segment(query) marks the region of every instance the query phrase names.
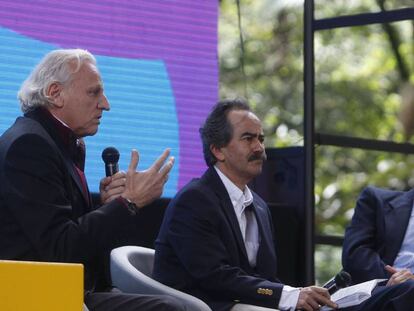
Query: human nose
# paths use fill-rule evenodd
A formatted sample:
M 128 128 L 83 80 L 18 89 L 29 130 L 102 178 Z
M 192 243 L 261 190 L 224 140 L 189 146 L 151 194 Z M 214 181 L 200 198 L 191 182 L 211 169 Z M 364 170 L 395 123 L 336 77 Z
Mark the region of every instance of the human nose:
M 110 110 L 110 105 L 108 100 L 104 94 L 103 94 L 101 98 L 99 99 L 98 104 L 98 108 L 103 110 L 108 111 Z
M 255 142 L 253 148 L 256 153 L 258 151 L 263 152 L 265 150 L 264 143 L 264 142 L 259 139 L 255 139 Z

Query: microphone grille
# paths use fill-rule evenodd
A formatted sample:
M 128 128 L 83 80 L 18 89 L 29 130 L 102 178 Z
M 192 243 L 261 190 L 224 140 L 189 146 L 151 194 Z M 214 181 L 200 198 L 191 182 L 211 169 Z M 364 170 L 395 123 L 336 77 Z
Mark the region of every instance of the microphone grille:
M 105 163 L 105 164 L 112 163 L 117 163 L 119 159 L 120 155 L 118 150 L 114 147 L 108 147 L 104 149 L 102 153 L 102 158 Z
M 342 288 L 346 287 L 350 285 L 352 281 L 351 275 L 347 272 L 343 270 L 342 269 L 335 277 L 335 281 L 338 287 Z

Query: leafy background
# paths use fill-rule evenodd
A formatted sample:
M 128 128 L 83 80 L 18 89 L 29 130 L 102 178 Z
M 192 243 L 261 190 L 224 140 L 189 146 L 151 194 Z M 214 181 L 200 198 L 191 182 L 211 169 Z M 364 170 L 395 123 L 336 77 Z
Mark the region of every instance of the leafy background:
M 413 142 L 414 123 L 414 20 L 384 24 L 319 31 L 315 36 L 315 127 L 317 132 L 399 142 Z M 220 83 L 220 98 L 245 97 L 263 122 L 266 138 L 265 143 L 267 147 L 277 147 L 303 145 L 303 1 L 263 0 L 240 0 L 241 18 L 241 31 L 244 41 L 243 54 L 240 43 L 236 0 L 221 0 L 220 5 L 219 40 Z M 414 186 L 414 155 L 408 155 L 324 146 L 316 146 L 315 181 L 316 221 L 315 225 L 317 234 L 342 235 L 353 214 L 353 210 L 359 193 L 367 184 L 394 189 L 405 190 Z M 414 0 L 315 0 L 315 19 L 395 9 L 414 6 Z M 341 248 L 321 245 L 316 247 L 315 260 L 316 282 L 321 284 L 341 269 Z

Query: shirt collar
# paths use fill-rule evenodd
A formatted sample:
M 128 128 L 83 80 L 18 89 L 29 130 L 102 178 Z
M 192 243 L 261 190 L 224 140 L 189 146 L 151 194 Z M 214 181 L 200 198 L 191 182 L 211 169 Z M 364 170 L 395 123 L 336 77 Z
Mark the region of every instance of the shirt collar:
M 242 213 L 245 207 L 249 205 L 253 202 L 253 197 L 251 192 L 247 185 L 243 191 L 239 188 L 223 173 L 220 170 L 216 165 L 214 167 L 225 187 L 229 195 L 231 201 L 237 213 Z

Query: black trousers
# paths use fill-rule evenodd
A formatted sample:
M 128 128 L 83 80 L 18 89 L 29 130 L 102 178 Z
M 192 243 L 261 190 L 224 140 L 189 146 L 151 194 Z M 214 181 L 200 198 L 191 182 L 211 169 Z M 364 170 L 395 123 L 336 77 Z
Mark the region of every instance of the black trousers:
M 131 294 L 123 293 L 117 289 L 113 289 L 109 292 L 100 292 L 88 293 L 85 297 L 85 303 L 89 310 L 90 311 L 182 311 L 186 310 L 183 304 L 178 300 L 173 297 L 164 295 L 149 295 Z
M 373 290 L 372 296 L 361 304 L 357 306 L 341 309 L 339 310 L 350 311 L 410 311 L 414 310 L 414 280 L 410 280 L 403 283 L 391 286 L 379 286 Z

